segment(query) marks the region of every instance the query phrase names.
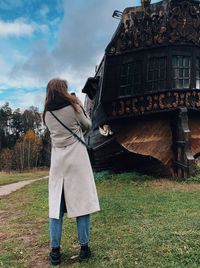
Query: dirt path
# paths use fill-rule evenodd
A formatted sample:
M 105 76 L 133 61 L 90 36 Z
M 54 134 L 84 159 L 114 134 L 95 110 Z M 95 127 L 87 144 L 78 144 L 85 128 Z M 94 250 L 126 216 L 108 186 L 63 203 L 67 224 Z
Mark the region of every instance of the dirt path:
M 13 192 L 19 189 L 36 181 L 48 178 L 48 176 L 46 176 L 38 179 L 34 179 L 25 181 L 21 181 L 19 182 L 6 185 L 0 186 L 0 196 L 3 196 L 8 195 Z

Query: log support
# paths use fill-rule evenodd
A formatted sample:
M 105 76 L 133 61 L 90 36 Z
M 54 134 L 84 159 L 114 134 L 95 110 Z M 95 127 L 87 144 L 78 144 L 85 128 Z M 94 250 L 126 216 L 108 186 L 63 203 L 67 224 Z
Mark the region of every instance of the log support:
M 172 145 L 174 153 L 174 166 L 173 164 L 174 170 L 174 175 L 179 178 L 186 178 L 194 175 L 195 173 L 195 160 L 192 154 L 191 147 L 191 135 L 190 130 L 188 124 L 188 113 L 187 108 L 183 108 L 178 109 L 178 114 L 172 120 Z

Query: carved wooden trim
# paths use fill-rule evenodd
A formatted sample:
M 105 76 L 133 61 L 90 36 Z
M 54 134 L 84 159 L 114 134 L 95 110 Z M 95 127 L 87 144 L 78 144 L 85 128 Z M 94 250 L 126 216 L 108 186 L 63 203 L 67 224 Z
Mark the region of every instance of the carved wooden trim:
M 117 39 L 110 44 L 107 51 L 108 54 L 119 54 L 125 51 L 140 48 L 163 45 L 164 44 L 173 44 L 179 42 L 194 43 L 192 44 L 200 45 L 200 7 L 199 3 L 186 0 L 175 0 L 173 1 L 169 1 L 168 5 L 160 3 L 148 6 L 148 12 L 140 12 L 135 8 L 125 10 L 122 17 L 122 29 Z
M 200 94 L 199 90 L 185 90 L 183 91 L 173 91 L 158 93 L 135 97 L 129 97 L 117 100 L 112 102 L 111 105 L 109 104 L 108 112 L 110 116 L 114 117 L 118 117 L 126 115 L 134 114 L 138 115 L 143 114 L 147 112 L 151 112 L 168 110 L 173 109 L 178 107 L 195 108 L 200 108 Z

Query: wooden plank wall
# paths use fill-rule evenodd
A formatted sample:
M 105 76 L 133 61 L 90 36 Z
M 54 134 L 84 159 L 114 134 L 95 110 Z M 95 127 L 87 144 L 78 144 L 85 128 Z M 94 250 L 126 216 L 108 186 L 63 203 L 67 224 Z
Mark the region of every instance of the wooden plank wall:
M 200 118 L 194 117 L 196 118 L 190 118 L 189 121 L 189 126 L 191 133 L 191 145 L 192 153 L 194 156 L 198 153 L 200 153 Z
M 117 135 L 117 141 L 124 147 L 131 152 L 147 156 L 150 156 L 161 161 L 165 166 L 170 166 L 172 162 L 173 157 L 172 144 L 172 137 L 170 125 L 170 119 L 152 119 L 150 120 L 143 120 L 130 123 L 123 126 L 121 130 Z

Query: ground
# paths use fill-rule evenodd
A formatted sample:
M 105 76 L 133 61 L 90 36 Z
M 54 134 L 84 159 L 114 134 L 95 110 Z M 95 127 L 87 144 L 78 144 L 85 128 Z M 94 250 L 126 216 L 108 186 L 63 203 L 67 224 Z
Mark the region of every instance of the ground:
M 21 181 L 26 181 L 31 179 L 35 179 L 47 176 L 48 174 L 48 169 L 47 168 L 40 170 L 37 169 L 33 170 L 35 169 L 28 170 L 24 172 L 0 172 L 0 186 L 9 184 Z
M 97 186 L 101 207 L 101 212 L 92 215 L 91 234 L 91 246 L 93 253 L 93 257 L 88 263 L 80 264 L 73 257 L 78 254 L 79 246 L 77 241 L 75 220 L 65 218 L 64 222 L 62 243 L 63 261 L 60 267 L 113 268 L 132 268 L 136 267 L 145 268 L 172 268 L 200 268 L 200 211 L 199 207 L 200 201 L 200 184 L 196 182 L 175 182 L 164 179 L 155 179 L 148 177 L 141 177 L 133 173 L 116 175 L 96 174 Z M 0 199 L 0 267 L 11 268 L 24 268 L 49 267 L 48 258 L 49 246 L 48 223 L 48 179 L 36 182 Z

